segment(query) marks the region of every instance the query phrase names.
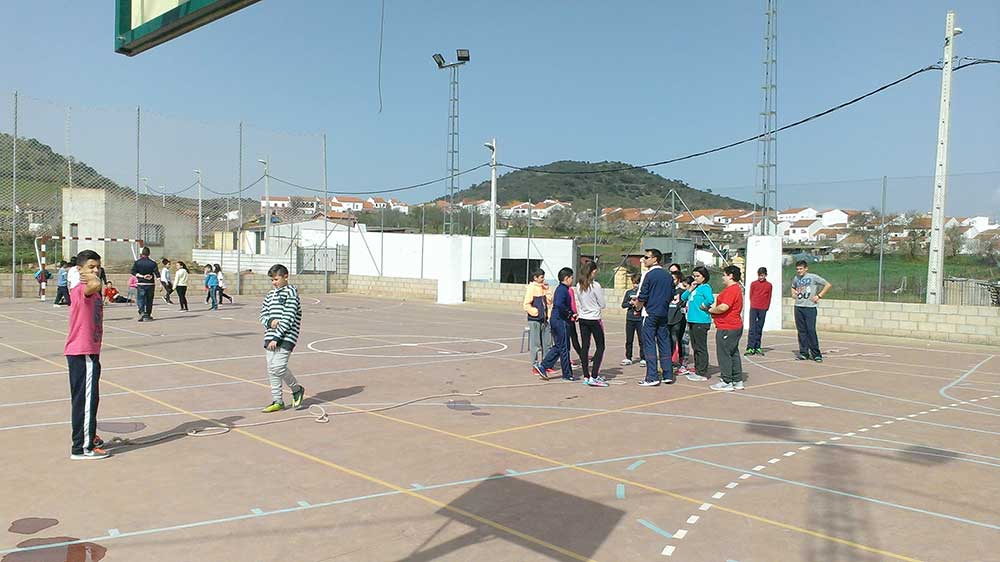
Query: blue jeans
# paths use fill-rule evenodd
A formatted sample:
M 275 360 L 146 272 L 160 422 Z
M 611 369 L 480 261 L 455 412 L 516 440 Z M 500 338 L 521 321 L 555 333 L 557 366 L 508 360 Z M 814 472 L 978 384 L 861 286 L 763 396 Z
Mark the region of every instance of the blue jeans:
M 799 353 L 806 356 L 818 357 L 822 355 L 819 344 L 816 329 L 817 314 L 818 310 L 814 307 L 807 307 L 795 306 L 795 323 L 798 335 Z
M 759 349 L 761 345 L 761 340 L 763 327 L 767 313 L 767 309 L 761 309 L 751 308 L 749 319 L 749 332 L 747 344 L 747 348 L 752 349 Z
M 210 300 L 211 305 L 209 309 L 214 310 L 218 308 L 218 294 L 219 292 L 217 287 L 210 287 L 208 291 Z
M 137 295 L 136 299 L 139 315 L 145 317 L 151 317 L 153 304 L 154 292 L 154 285 L 137 285 Z
M 644 319 L 642 331 L 646 363 L 646 383 L 661 380 L 657 371 L 657 354 L 659 354 L 659 365 L 663 373 L 663 379 L 667 381 L 673 381 L 672 360 L 672 349 L 671 338 L 666 316 L 654 316 L 650 315 Z
M 568 322 L 560 318 L 554 317 L 550 320 L 550 328 L 552 335 L 552 346 L 545 355 L 540 365 L 544 371 L 553 367 L 557 358 L 559 359 L 563 379 L 570 379 L 573 377 L 569 349 L 570 344 L 569 341 Z

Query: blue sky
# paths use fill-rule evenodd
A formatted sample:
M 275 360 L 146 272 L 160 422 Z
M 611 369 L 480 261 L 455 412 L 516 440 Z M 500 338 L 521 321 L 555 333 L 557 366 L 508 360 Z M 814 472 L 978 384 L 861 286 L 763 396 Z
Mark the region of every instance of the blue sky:
M 430 58 L 436 51 L 453 60 L 455 48 L 469 48 L 473 57 L 461 74 L 462 168 L 488 160 L 482 141 L 497 136 L 501 161 L 527 166 L 563 159 L 644 163 L 696 151 L 758 133 L 764 0 L 719 2 L 477 1 L 387 1 L 382 67 L 382 113 L 377 112 L 379 2 L 267 0 L 134 58 L 113 53 L 113 1 L 82 2 L 19 2 L 8 7 L 0 32 L 18 54 L 0 59 L 0 90 L 22 93 L 22 131 L 61 148 L 65 137 L 61 111 L 32 97 L 72 105 L 73 153 L 121 182 L 134 183 L 134 106 L 152 113 L 144 118 L 143 174 L 173 190 L 190 184 L 194 167 L 205 171 L 206 182 L 224 191 L 235 186 L 238 121 L 247 121 L 245 181 L 261 175 L 255 158 L 270 156 L 273 175 L 319 187 L 322 176 L 321 147 L 316 136 L 274 134 L 271 130 L 328 134 L 330 183 L 334 191 L 405 185 L 445 175 L 448 80 Z M 990 0 L 952 1 L 829 2 L 785 0 L 779 7 L 779 122 L 783 124 L 838 103 L 940 59 L 946 9 L 955 9 L 964 34 L 957 41 L 957 55 L 1000 59 L 1000 3 Z M 929 72 L 858 105 L 779 136 L 779 185 L 893 176 L 911 178 L 890 181 L 890 208 L 928 208 L 934 164 L 940 74 Z M 1000 65 L 985 65 L 955 73 L 950 169 L 954 173 L 1000 171 Z M 757 149 L 751 145 L 656 170 L 658 174 L 745 199 L 751 199 Z M 779 193 L 780 204 L 863 207 L 878 203 L 878 180 L 820 185 L 790 185 Z M 949 212 L 962 214 L 1000 208 L 1000 174 L 956 176 L 951 183 Z M 404 194 L 406 201 L 426 200 L 444 192 L 444 183 Z M 488 178 L 486 169 L 462 179 L 462 186 Z M 11 130 L 6 114 L 0 129 Z

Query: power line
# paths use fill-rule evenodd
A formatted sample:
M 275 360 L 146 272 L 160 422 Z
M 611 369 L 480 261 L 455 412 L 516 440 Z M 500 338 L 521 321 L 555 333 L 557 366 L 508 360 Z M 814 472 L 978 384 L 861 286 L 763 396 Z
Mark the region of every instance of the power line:
M 452 176 L 456 177 L 470 173 L 489 166 L 489 162 L 486 162 L 472 168 L 467 169 L 448 176 L 428 181 L 396 188 L 389 188 L 350 192 L 348 191 L 343 191 L 333 188 L 327 190 L 314 188 L 299 184 L 272 175 L 268 176 L 273 180 L 292 187 L 318 193 L 335 193 L 341 195 L 369 195 L 387 193 L 392 193 L 415 189 L 449 180 Z
M 940 65 L 935 64 L 914 71 L 902 77 L 843 103 L 776 129 L 717 147 L 653 163 L 599 170 L 563 171 L 544 170 L 501 163 L 497 164 L 508 169 L 555 175 L 584 175 L 613 173 L 632 170 L 651 168 L 691 159 L 726 150 L 740 145 L 759 140 L 767 135 L 777 133 L 801 125 L 850 106 L 928 71 L 941 69 Z M 992 59 L 968 59 L 974 61 L 956 67 L 952 70 L 957 70 L 971 66 L 982 64 L 1000 62 Z
M 228 192 L 222 192 L 211 189 L 203 184 L 201 185 L 205 190 L 209 192 L 217 195 L 224 196 L 239 195 L 243 191 L 245 191 L 252 187 L 264 179 L 264 174 L 251 183 L 244 187 L 240 190 Z
M 162 196 L 175 196 L 185 192 L 191 189 L 197 185 L 197 181 L 190 185 L 185 188 L 175 192 L 163 192 L 151 187 L 149 189 L 154 192 Z

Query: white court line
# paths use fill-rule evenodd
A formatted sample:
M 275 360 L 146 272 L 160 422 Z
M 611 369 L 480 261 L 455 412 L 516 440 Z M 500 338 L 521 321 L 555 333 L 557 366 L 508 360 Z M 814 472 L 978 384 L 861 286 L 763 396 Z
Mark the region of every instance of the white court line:
M 700 518 L 700 517 L 696 515 L 692 515 L 686 520 L 687 524 L 696 524 Z

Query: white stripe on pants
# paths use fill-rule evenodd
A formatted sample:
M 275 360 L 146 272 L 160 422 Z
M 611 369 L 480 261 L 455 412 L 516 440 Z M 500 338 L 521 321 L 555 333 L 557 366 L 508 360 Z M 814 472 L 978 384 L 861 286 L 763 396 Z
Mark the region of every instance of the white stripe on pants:
M 90 356 L 85 356 L 86 374 L 86 390 L 85 395 L 84 418 L 83 434 L 84 438 L 83 445 L 85 452 L 94 448 L 90 438 L 91 417 L 92 409 L 92 394 L 93 386 L 94 364 Z
M 282 395 L 282 381 L 292 390 L 296 390 L 300 386 L 296 379 L 288 367 L 288 362 L 291 351 L 279 347 L 274 351 L 266 350 L 266 355 L 267 367 L 271 388 L 272 398 L 274 402 L 283 402 Z

